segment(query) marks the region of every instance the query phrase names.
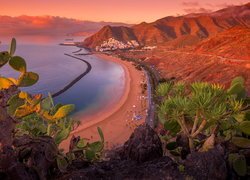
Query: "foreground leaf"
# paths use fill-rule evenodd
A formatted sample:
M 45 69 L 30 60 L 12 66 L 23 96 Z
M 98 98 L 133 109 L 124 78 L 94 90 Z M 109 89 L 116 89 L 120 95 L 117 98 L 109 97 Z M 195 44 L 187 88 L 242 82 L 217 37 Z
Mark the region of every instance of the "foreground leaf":
M 89 145 L 90 149 L 96 153 L 96 152 L 100 152 L 103 148 L 103 143 L 99 141 L 95 141 L 97 142 L 94 142 L 90 144 Z
M 67 116 L 68 115 L 74 110 L 75 106 L 76 105 L 70 104 L 66 105 L 65 105 L 61 107 L 60 107 L 54 115 L 53 118 L 56 119 L 60 119 Z
M 12 115 L 12 117 L 15 113 L 16 109 L 24 104 L 24 100 L 18 97 L 20 96 L 17 94 L 13 96 L 9 99 L 8 104 L 8 109 L 7 107 L 8 114 Z
M 0 89 L 7 89 L 11 86 L 15 84 L 10 80 L 9 79 L 4 77 L 0 77 Z
M 25 105 L 21 105 L 23 106 L 18 107 L 15 112 L 14 115 L 16 118 L 21 118 L 31 114 L 35 112 L 37 110 L 34 108 L 30 108 L 32 107 Z
M 87 160 L 91 161 L 95 159 L 95 152 L 90 150 L 86 150 L 85 154 L 87 159 Z
M 231 82 L 231 86 L 233 86 L 235 84 L 239 84 L 244 85 L 245 81 L 243 77 L 241 76 L 237 76 L 239 77 L 235 77 Z
M 10 57 L 8 52 L 1 52 L 0 55 L 0 67 L 4 66 L 7 62 L 8 63 Z
M 14 70 L 24 73 L 26 72 L 26 63 L 24 59 L 22 57 L 18 56 L 15 56 L 13 57 L 9 60 L 9 64 Z
M 25 87 L 34 85 L 39 79 L 39 75 L 33 72 L 26 72 L 26 73 L 22 75 L 18 81 L 18 85 L 21 87 Z
M 16 39 L 14 38 L 12 38 L 11 43 L 9 50 L 9 54 L 12 56 L 13 56 L 16 50 Z
M 239 128 L 241 131 L 247 135 L 250 135 L 250 121 L 244 121 L 240 123 Z
M 27 92 L 21 91 L 19 94 L 19 98 L 24 99 L 28 99 L 29 96 Z
M 104 142 L 104 136 L 101 128 L 99 127 L 97 127 L 99 135 L 101 139 L 101 142 Z
M 85 143 L 84 139 L 79 139 L 81 140 L 77 143 L 76 147 L 77 145 L 77 148 L 83 149 L 82 148 L 86 147 L 86 141 Z
M 177 134 L 180 130 L 180 124 L 179 126 L 178 122 L 174 121 L 166 121 L 164 124 L 164 129 L 170 131 L 173 135 Z
M 41 105 L 42 109 L 49 111 L 53 106 L 53 102 L 50 96 L 46 97 L 46 98 L 42 100 Z
M 57 165 L 59 169 L 61 172 L 65 172 L 67 169 L 68 163 L 64 157 L 62 156 L 57 156 Z
M 241 148 L 250 148 L 250 140 L 246 138 L 240 137 L 233 137 L 232 139 L 232 143 Z
M 63 140 L 67 139 L 70 133 L 70 129 L 68 128 L 66 128 L 60 131 L 60 132 L 56 134 L 54 138 L 56 143 L 56 144 L 60 144 Z
M 237 99 L 245 99 L 246 97 L 246 91 L 243 85 L 239 83 L 235 83 L 237 84 L 233 84 L 228 90 L 228 93 L 231 95 L 237 95 Z
M 245 157 L 241 155 L 239 155 L 233 162 L 233 168 L 238 175 L 241 176 L 245 176 L 247 172 L 247 166 Z

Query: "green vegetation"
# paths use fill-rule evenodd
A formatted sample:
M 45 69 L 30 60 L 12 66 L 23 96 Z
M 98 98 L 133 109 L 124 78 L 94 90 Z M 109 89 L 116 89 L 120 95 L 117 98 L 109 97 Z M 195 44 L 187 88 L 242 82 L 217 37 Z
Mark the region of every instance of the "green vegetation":
M 218 84 L 211 84 L 203 82 L 197 82 L 187 85 L 181 82 L 174 83 L 170 82 L 161 83 L 156 89 L 156 93 L 160 103 L 158 107 L 158 115 L 160 122 L 168 133 L 163 138 L 168 141 L 166 148 L 176 155 L 180 152 L 180 148 L 173 139 L 178 135 L 182 134 L 188 138 L 188 144 L 190 151 L 206 151 L 215 147 L 214 146 L 216 137 L 224 139 L 224 141 L 230 141 L 240 148 L 250 148 L 250 141 L 248 137 L 250 134 L 250 110 L 249 99 L 246 95 L 246 91 L 244 87 L 244 79 L 241 77 L 236 77 L 232 82 L 230 87 L 226 89 L 222 86 Z M 240 168 L 246 164 L 244 156 L 238 154 L 230 158 L 234 169 L 239 175 L 244 174 L 246 167 Z M 200 135 L 206 136 L 201 140 L 197 137 Z
M 77 122 L 67 116 L 74 110 L 74 105 L 70 104 L 68 105 L 64 105 L 60 104 L 54 105 L 53 100 L 50 95 L 46 98 L 42 100 L 41 95 L 32 96 L 25 92 L 21 92 L 13 96 L 8 102 L 9 106 L 8 107 L 8 112 L 12 117 L 16 119 L 20 119 L 20 123 L 17 126 L 17 134 L 20 135 L 28 134 L 34 136 L 48 135 L 53 137 L 55 141 L 58 145 L 69 136 L 70 133 L 73 129 L 73 127 Z
M 77 126 L 79 122 L 69 117 L 70 113 L 73 111 L 75 106 L 72 104 L 62 105 L 64 104 L 55 104 L 50 94 L 46 98 L 42 98 L 42 94 L 32 95 L 24 91 L 20 91 L 11 97 L 8 101 L 7 113 L 17 122 L 14 137 L 20 137 L 26 135 L 33 137 L 49 136 L 53 138 L 55 143 L 58 147 L 62 141 L 68 138 L 70 134 Z M 38 74 L 32 72 L 28 72 L 26 62 L 21 56 L 14 56 L 16 48 L 16 40 L 12 38 L 12 40 L 9 52 L 0 52 L 0 67 L 2 67 L 8 63 L 14 70 L 20 72 L 18 79 L 4 77 L 0 75 L 0 90 L 8 89 L 12 86 L 22 87 L 31 86 L 37 82 L 39 78 Z M 98 126 L 98 130 L 101 140 L 91 143 L 84 139 L 80 139 L 78 143 L 73 147 L 67 155 L 58 151 L 57 160 L 58 168 L 63 171 L 72 160 L 79 158 L 89 161 L 94 161 L 99 159 L 104 146 L 104 137 L 101 129 Z
M 0 52 L 0 67 L 4 66 L 5 64 L 9 63 L 10 67 L 19 72 L 21 73 L 17 79 L 13 78 L 8 78 L 1 76 L 0 79 L 0 90 L 2 89 L 6 89 L 13 85 L 15 85 L 19 87 L 24 87 L 31 86 L 37 82 L 39 78 L 38 74 L 37 74 L 33 72 L 27 72 L 27 66 L 25 61 L 22 57 L 18 56 L 14 56 L 14 55 L 16 48 L 16 41 L 17 40 L 13 39 L 12 40 L 9 52 Z
M 102 131 L 98 126 L 98 132 L 100 137 L 100 141 L 98 141 L 91 143 L 87 142 L 86 139 L 82 138 L 80 138 L 76 144 L 72 147 L 72 150 L 70 154 L 68 154 L 69 159 L 72 160 L 76 158 L 86 159 L 90 161 L 98 160 L 100 158 L 102 150 L 103 150 L 104 146 L 104 136 Z

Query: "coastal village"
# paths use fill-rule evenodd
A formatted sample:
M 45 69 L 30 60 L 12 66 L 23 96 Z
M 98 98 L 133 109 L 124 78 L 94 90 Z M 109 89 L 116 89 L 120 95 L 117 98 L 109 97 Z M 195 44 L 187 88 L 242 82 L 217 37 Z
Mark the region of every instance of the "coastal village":
M 140 46 L 138 42 L 135 40 L 133 40 L 125 42 L 119 41 L 113 38 L 109 38 L 107 41 L 103 41 L 103 42 L 100 46 L 96 46 L 95 50 L 98 51 L 102 52 L 107 51 L 113 51 L 119 49 L 123 50 L 128 49 L 132 49 L 136 48 Z
M 128 41 L 126 42 L 120 41 L 114 38 L 110 38 L 107 40 L 102 42 L 100 46 L 96 46 L 95 49 L 96 51 L 101 52 L 111 51 L 120 50 L 132 50 L 136 49 L 140 47 L 140 44 L 135 40 Z M 152 50 L 158 47 L 156 46 L 144 46 L 140 49 L 143 50 Z

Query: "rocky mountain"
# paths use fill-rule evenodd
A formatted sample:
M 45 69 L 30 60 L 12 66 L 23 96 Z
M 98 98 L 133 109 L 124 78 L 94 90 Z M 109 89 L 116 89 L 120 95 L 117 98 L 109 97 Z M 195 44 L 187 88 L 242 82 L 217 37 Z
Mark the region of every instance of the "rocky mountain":
M 132 40 L 137 40 L 136 36 L 134 34 L 132 29 L 128 27 L 122 26 L 116 27 L 112 27 L 108 25 L 106 26 L 105 26 L 97 33 L 92 36 L 91 36 L 84 41 L 85 45 L 89 47 L 95 47 L 99 45 L 105 41 L 111 38 L 113 38 L 119 41 L 124 41 L 126 42 Z
M 105 41 L 111 38 L 124 42 L 135 40 L 142 46 L 150 46 L 163 43 L 170 42 L 174 41 L 176 46 L 189 45 L 197 44 L 199 42 L 204 39 L 212 37 L 219 33 L 231 28 L 235 26 L 242 26 L 250 28 L 250 3 L 240 6 L 234 6 L 230 7 L 214 12 L 210 13 L 194 14 L 190 14 L 183 16 L 175 17 L 171 16 L 163 18 L 151 23 L 143 23 L 133 26 L 129 28 L 121 26 L 117 27 L 107 26 L 103 28 L 98 32 L 84 41 L 84 45 L 93 48 Z
M 0 16 L 0 25 L 1 23 L 0 34 L 2 36 L 25 35 L 50 35 L 54 36 L 69 35 L 79 35 L 83 36 L 90 35 L 97 32 L 100 28 L 106 25 L 119 26 L 131 26 L 124 23 L 102 22 L 83 21 L 79 20 L 66 18 L 62 17 L 48 16 L 20 16 L 16 17 L 4 16 Z

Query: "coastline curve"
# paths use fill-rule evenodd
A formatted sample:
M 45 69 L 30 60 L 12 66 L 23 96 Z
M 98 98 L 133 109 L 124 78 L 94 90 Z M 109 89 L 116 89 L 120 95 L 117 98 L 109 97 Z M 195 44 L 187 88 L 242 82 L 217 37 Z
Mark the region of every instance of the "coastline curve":
M 87 61 L 83 59 L 79 58 L 69 54 L 65 53 L 64 55 L 68 56 L 75 59 L 79 60 L 85 63 L 86 63 L 87 67 L 87 69 L 81 74 L 74 79 L 62 89 L 58 91 L 57 92 L 52 94 L 52 96 L 53 98 L 58 96 L 62 94 L 72 87 L 75 84 L 86 75 L 90 72 L 92 68 L 91 64 Z

